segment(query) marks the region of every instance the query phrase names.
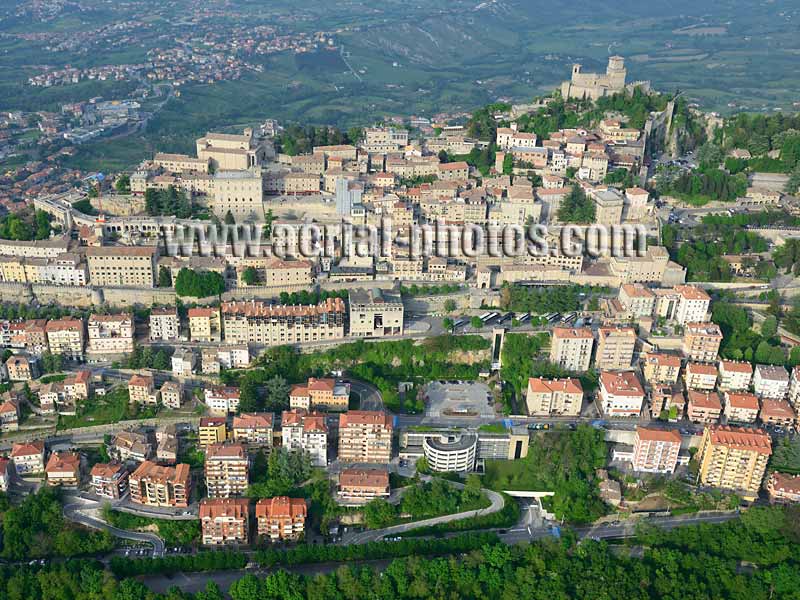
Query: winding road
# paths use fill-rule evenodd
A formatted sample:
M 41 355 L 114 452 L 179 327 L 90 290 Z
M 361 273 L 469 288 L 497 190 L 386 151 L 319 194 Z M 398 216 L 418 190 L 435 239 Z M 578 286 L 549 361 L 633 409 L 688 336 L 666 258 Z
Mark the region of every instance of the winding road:
M 153 533 L 129 531 L 112 526 L 100 519 L 86 514 L 81 511 L 88 510 L 99 510 L 101 507 L 101 502 L 81 500 L 73 502 L 64 505 L 63 510 L 64 516 L 69 520 L 87 527 L 106 531 L 116 537 L 144 543 L 149 543 L 153 546 L 154 552 L 154 556 L 163 556 L 165 549 L 165 545 L 163 540 Z
M 502 495 L 492 490 L 484 489 L 481 491 L 489 498 L 491 505 L 485 508 L 446 515 L 397 525 L 381 529 L 371 530 L 356 533 L 343 539 L 341 543 L 346 545 L 357 544 L 363 544 L 379 540 L 383 538 L 401 534 L 416 529 L 474 517 L 489 515 L 502 510 L 505 505 L 505 501 Z M 464 489 L 464 484 L 453 482 L 447 482 L 459 489 Z

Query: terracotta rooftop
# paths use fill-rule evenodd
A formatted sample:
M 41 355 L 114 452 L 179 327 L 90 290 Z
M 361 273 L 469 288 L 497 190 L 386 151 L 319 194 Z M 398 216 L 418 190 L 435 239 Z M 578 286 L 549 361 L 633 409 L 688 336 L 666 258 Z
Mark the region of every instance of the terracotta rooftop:
M 727 426 L 715 426 L 709 428 L 711 441 L 715 445 L 723 445 L 729 448 L 737 450 L 755 451 L 761 454 L 771 455 L 771 437 L 761 429 L 731 427 Z
M 247 518 L 249 510 L 249 500 L 246 498 L 204 498 L 199 505 L 199 519 L 209 518 L 213 519 L 222 517 Z
M 214 443 L 206 447 L 206 459 L 211 460 L 217 458 L 232 458 L 245 459 L 247 455 L 243 445 L 238 443 Z
M 749 362 L 739 361 L 726 360 L 722 360 L 720 363 L 720 369 L 724 369 L 726 372 L 730 372 L 745 373 L 752 374 L 753 370 L 752 366 Z
M 623 284 L 622 289 L 628 297 L 651 298 L 655 298 L 655 294 L 648 288 L 640 284 Z
M 723 410 L 719 396 L 716 392 L 707 392 L 695 390 L 687 390 L 687 397 L 690 404 L 694 407 L 713 410 Z
M 758 412 L 759 406 L 759 402 L 757 397 L 753 394 L 744 392 L 740 393 L 728 392 L 726 395 L 726 401 L 731 408 L 754 410 Z
M 796 494 L 800 493 L 800 475 L 794 475 L 786 473 L 776 472 L 771 473 L 770 480 L 770 487 L 776 491 L 791 494 Z
M 209 317 L 214 315 L 218 311 L 214 308 L 195 307 L 188 310 L 188 318 L 192 318 Z
M 42 454 L 44 451 L 44 441 L 35 441 L 33 442 L 13 443 L 11 454 L 12 459 L 17 456 L 28 456 L 36 454 Z
M 159 465 L 150 461 L 143 461 L 131 475 L 131 479 L 148 479 L 165 483 L 175 483 L 188 485 L 190 476 L 190 468 L 188 464 L 179 464 L 174 467 Z
M 339 421 L 340 429 L 352 424 L 355 425 L 380 425 L 391 430 L 393 427 L 393 417 L 381 411 L 372 411 L 352 410 L 345 413 L 340 414 Z
M 374 487 L 389 488 L 389 475 L 387 471 L 376 469 L 343 469 L 339 475 L 339 483 L 340 487 Z
M 710 296 L 702 289 L 698 287 L 690 285 L 678 285 L 673 288 L 685 299 L 690 300 L 710 300 Z
M 290 498 L 286 496 L 280 496 L 258 500 L 256 506 L 256 518 L 294 518 L 307 516 L 307 507 L 304 499 L 300 498 Z
M 680 444 L 682 440 L 680 433 L 676 430 L 668 430 L 654 429 L 642 427 L 637 427 L 636 434 L 639 439 L 649 441 L 670 442 Z
M 762 420 L 787 420 L 789 419 L 794 420 L 797 416 L 788 401 L 766 398 L 762 399 L 760 415 Z
M 591 328 L 586 327 L 582 328 L 569 328 L 555 327 L 553 330 L 553 338 L 564 339 L 593 339 L 593 334 Z
M 52 320 L 47 322 L 45 329 L 48 332 L 52 331 L 77 330 L 83 331 L 83 321 L 79 319 L 71 319 L 67 318 L 67 319 Z
M 271 428 L 273 425 L 273 413 L 243 413 L 233 417 L 233 429 L 260 428 Z
M 199 425 L 201 427 L 217 427 L 220 425 L 224 425 L 227 421 L 225 417 L 201 417 Z
M 633 371 L 623 371 L 619 372 L 611 371 L 601 371 L 600 376 L 601 385 L 611 394 L 617 396 L 626 396 L 637 397 L 644 396 L 644 391 L 636 375 Z
M 259 301 L 252 301 L 226 302 L 222 303 L 222 313 L 228 315 L 238 315 L 250 317 L 314 316 L 334 312 L 345 312 L 345 302 L 340 298 L 329 298 L 316 305 L 274 305 Z
M 528 388 L 536 393 L 550 393 L 557 392 L 575 394 L 582 394 L 583 390 L 579 379 L 571 378 L 567 378 L 547 380 L 542 378 L 529 378 L 528 383 Z
M 706 375 L 713 375 L 715 378 L 717 374 L 717 368 L 713 364 L 709 364 L 693 362 L 689 362 L 686 368 L 687 374 Z
M 66 451 L 62 452 L 56 452 L 52 453 L 47 463 L 45 470 L 48 473 L 59 473 L 67 471 L 76 472 L 80 469 L 80 454 L 73 452 Z
M 123 465 L 117 462 L 111 462 L 109 463 L 98 463 L 93 466 L 90 472 L 90 477 L 110 478 L 114 477 L 116 474 L 124 469 Z
M 658 352 L 645 353 L 645 363 L 653 363 L 661 366 L 679 368 L 681 365 L 681 358 L 678 356 L 673 354 Z

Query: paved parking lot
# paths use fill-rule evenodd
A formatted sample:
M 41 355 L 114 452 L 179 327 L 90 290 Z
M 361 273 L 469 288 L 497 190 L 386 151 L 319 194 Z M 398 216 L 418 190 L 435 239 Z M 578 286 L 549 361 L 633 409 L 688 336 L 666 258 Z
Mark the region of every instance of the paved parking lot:
M 491 394 L 487 385 L 479 382 L 443 382 L 438 381 L 429 383 L 425 390 L 426 402 L 426 417 L 472 417 L 484 419 L 494 418 L 493 403 L 489 400 Z

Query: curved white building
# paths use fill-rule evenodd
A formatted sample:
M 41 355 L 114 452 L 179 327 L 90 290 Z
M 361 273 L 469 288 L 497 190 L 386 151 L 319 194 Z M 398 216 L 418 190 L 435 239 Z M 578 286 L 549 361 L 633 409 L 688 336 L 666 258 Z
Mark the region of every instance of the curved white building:
M 469 472 L 475 469 L 478 436 L 474 434 L 464 434 L 462 435 L 446 435 L 427 437 L 423 440 L 423 452 L 431 470 L 437 472 Z

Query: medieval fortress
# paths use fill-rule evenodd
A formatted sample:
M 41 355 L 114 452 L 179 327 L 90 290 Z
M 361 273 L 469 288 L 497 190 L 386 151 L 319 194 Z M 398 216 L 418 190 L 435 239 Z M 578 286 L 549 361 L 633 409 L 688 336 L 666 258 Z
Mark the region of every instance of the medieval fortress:
M 607 96 L 637 87 L 648 93 L 650 89 L 650 81 L 634 82 L 626 85 L 626 78 L 627 74 L 623 56 L 611 56 L 608 61 L 608 65 L 605 74 L 595 73 L 582 73 L 582 65 L 577 63 L 573 65 L 571 80 L 564 81 L 561 86 L 561 96 L 566 99 L 572 98 L 596 100 L 601 97 Z

